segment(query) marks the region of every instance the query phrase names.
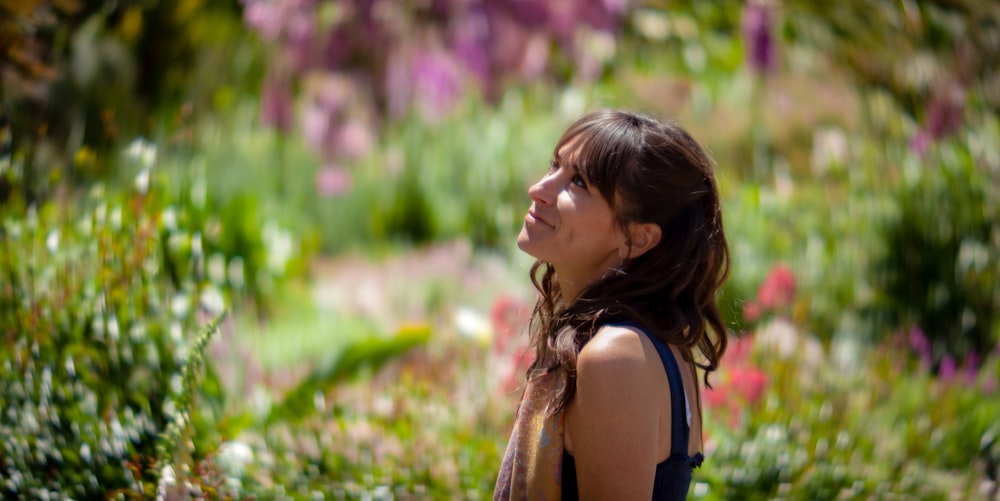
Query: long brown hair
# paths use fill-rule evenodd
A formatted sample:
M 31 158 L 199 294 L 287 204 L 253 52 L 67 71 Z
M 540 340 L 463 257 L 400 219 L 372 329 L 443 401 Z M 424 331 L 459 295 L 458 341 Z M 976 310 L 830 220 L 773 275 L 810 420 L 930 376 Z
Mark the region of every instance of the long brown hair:
M 627 259 L 618 273 L 611 273 L 585 288 L 571 304 L 565 304 L 552 266 L 539 260 L 531 267 L 531 279 L 539 294 L 530 323 L 530 338 L 537 355 L 528 376 L 555 373 L 562 378 L 550 411 L 559 412 L 574 398 L 577 355 L 601 325 L 617 322 L 636 322 L 648 332 L 681 349 L 683 356 L 705 370 L 704 381 L 708 386 L 708 374 L 717 369 L 727 344 L 726 330 L 715 297 L 729 273 L 730 256 L 723 229 L 721 208 L 710 157 L 682 127 L 632 112 L 611 110 L 587 114 L 569 127 L 555 146 L 555 153 L 572 140 L 576 144 L 576 170 L 608 201 L 627 240 L 629 222 L 656 223 L 663 233 L 658 245 L 634 259 Z

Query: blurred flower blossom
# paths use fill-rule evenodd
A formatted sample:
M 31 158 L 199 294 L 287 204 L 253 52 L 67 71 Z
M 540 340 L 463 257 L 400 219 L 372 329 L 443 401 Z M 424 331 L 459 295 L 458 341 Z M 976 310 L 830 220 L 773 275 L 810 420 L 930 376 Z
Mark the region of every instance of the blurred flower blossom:
M 816 129 L 813 134 L 813 143 L 811 157 L 811 165 L 813 173 L 817 176 L 823 176 L 833 168 L 843 166 L 847 160 L 848 148 L 848 142 L 847 137 L 841 129 L 834 127 L 822 127 Z
M 910 149 L 918 154 L 923 154 L 932 143 L 940 140 L 956 132 L 962 124 L 965 105 L 965 89 L 954 81 L 937 86 L 934 90 L 922 125 L 910 142 Z
M 290 84 L 285 77 L 271 76 L 264 80 L 261 98 L 261 114 L 264 124 L 274 128 L 281 132 L 287 132 L 291 129 L 293 109 L 293 98 Z
M 133 140 L 125 150 L 126 156 L 131 160 L 136 162 L 143 168 L 151 166 L 156 161 L 157 153 L 157 149 L 154 143 L 148 141 L 140 137 Z
M 763 346 L 775 350 L 778 355 L 783 359 L 787 359 L 797 352 L 800 337 L 797 329 L 790 321 L 782 317 L 778 317 L 768 322 L 757 331 L 756 335 L 757 341 Z
M 489 319 L 477 311 L 469 307 L 459 307 L 455 313 L 453 321 L 457 332 L 464 337 L 476 340 L 487 346 L 492 339 L 494 334 Z
M 772 73 L 777 65 L 777 52 L 774 31 L 775 14 L 773 4 L 767 0 L 748 0 L 744 8 L 741 26 L 741 31 L 744 47 L 745 61 L 752 71 L 765 75 Z
M 216 463 L 229 477 L 241 477 L 247 465 L 253 461 L 254 457 L 253 451 L 247 444 L 237 441 L 227 441 L 218 448 L 215 458 Z
M 796 291 L 796 282 L 794 274 L 788 266 L 779 263 L 772 268 L 758 289 L 757 298 L 744 304 L 743 315 L 749 321 L 756 321 L 763 314 L 787 309 L 793 305 Z
M 967 382 L 972 385 L 976 380 L 979 372 L 980 356 L 974 351 L 970 351 L 966 356 L 962 364 Z
M 462 93 L 462 77 L 457 63 L 448 52 L 437 49 L 417 49 L 408 56 L 403 55 L 394 59 L 394 66 L 388 74 L 394 81 L 388 81 L 390 109 L 399 117 L 411 106 L 415 106 L 424 118 L 431 121 L 438 121 L 455 107 Z
M 926 362 L 929 367 L 932 355 L 932 348 L 929 340 L 922 330 L 919 326 L 915 326 L 910 329 L 908 337 L 910 347 L 920 358 L 922 362 Z
M 768 376 L 762 371 L 756 368 L 747 366 L 741 367 L 738 366 L 733 368 L 730 372 L 731 383 L 741 397 L 748 403 L 752 405 L 759 401 L 765 390 L 768 380 Z
M 938 376 L 941 380 L 948 381 L 952 380 L 956 375 L 957 369 L 955 359 L 950 355 L 945 355 L 942 359 L 938 371 Z
M 495 334 L 493 345 L 494 351 L 501 353 L 506 351 L 510 342 L 514 341 L 516 337 L 527 324 L 531 313 L 530 307 L 512 296 L 500 295 L 495 300 L 490 313 L 491 320 Z
M 279 276 L 283 275 L 286 269 L 287 263 L 291 260 L 295 246 L 292 235 L 288 230 L 281 228 L 275 221 L 268 221 L 264 226 L 262 230 L 263 243 L 266 250 L 268 268 L 272 274 Z
M 345 194 L 349 192 L 352 186 L 352 176 L 347 170 L 338 166 L 330 165 L 322 167 L 317 173 L 315 181 L 317 192 L 324 197 L 333 197 Z

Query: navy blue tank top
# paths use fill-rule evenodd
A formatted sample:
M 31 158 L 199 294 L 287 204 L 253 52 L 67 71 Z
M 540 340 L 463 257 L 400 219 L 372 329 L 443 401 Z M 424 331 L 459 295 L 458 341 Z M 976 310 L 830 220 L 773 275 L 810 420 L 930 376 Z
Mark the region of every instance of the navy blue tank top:
M 692 476 L 693 469 L 701 465 L 704 456 L 700 452 L 691 457 L 687 454 L 690 430 L 686 417 L 686 404 L 682 378 L 679 366 L 672 352 L 665 342 L 650 334 L 637 325 L 629 323 L 628 326 L 634 327 L 648 337 L 656 348 L 667 374 L 670 388 L 671 406 L 671 455 L 656 466 L 652 501 L 682 501 L 686 500 Z M 579 496 L 576 471 L 574 458 L 564 450 L 562 469 L 562 500 L 578 500 Z

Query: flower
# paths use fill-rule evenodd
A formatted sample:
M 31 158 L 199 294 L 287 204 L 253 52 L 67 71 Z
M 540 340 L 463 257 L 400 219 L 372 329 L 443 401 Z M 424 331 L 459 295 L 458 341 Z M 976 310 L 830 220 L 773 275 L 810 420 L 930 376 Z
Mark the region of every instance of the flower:
M 530 312 L 527 306 L 512 296 L 500 295 L 494 302 L 490 315 L 495 335 L 493 349 L 498 353 L 506 352 L 508 343 L 513 340 L 516 336 L 527 323 Z
M 286 132 L 291 129 L 292 117 L 292 93 L 287 79 L 271 76 L 264 81 L 261 98 L 261 116 L 265 125 L 272 127 L 282 132 Z
M 934 91 L 921 128 L 917 131 L 910 143 L 910 149 L 918 154 L 923 154 L 930 144 L 956 132 L 962 124 L 965 104 L 965 90 L 960 84 L 952 82 L 938 86 Z
M 771 310 L 791 306 L 794 300 L 796 289 L 796 283 L 794 275 L 790 268 L 783 264 L 779 264 L 773 267 L 758 290 L 758 301 L 761 307 L 766 310 Z
M 951 381 L 955 376 L 957 371 L 955 359 L 949 355 L 945 355 L 942 359 L 938 371 L 938 377 L 944 381 Z
M 317 191 L 321 196 L 328 197 L 335 197 L 349 192 L 352 186 L 352 176 L 347 170 L 338 166 L 325 166 L 317 172 L 315 182 Z
M 734 367 L 730 373 L 732 387 L 735 388 L 736 392 L 748 403 L 752 405 L 759 401 L 764 392 L 768 382 L 768 376 L 762 371 L 754 367 Z
M 797 288 L 794 274 L 788 266 L 779 264 L 772 268 L 758 289 L 757 299 L 746 302 L 743 307 L 743 315 L 745 319 L 751 322 L 755 321 L 765 314 L 785 309 L 792 306 Z
M 744 8 L 741 26 L 741 31 L 744 47 L 745 61 L 752 71 L 766 75 L 772 73 L 776 67 L 777 59 L 774 35 L 774 16 L 772 4 L 765 0 L 749 0 Z

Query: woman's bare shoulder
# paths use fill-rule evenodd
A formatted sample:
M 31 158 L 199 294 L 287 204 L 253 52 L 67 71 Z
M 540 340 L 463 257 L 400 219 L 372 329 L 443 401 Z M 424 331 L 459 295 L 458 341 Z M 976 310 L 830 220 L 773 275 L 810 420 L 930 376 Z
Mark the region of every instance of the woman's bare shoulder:
M 636 328 L 618 325 L 607 325 L 600 328 L 597 332 L 582 348 L 577 361 L 577 372 L 597 371 L 602 373 L 610 371 L 619 376 L 631 374 L 640 375 L 645 369 L 646 364 L 651 358 L 651 349 L 655 350 L 649 341 Z

